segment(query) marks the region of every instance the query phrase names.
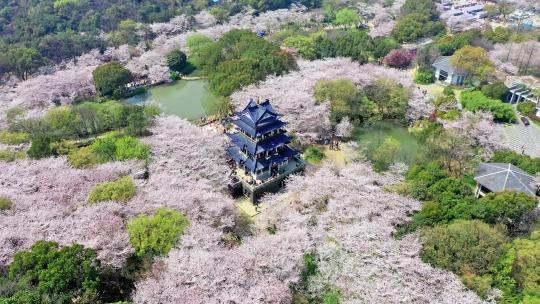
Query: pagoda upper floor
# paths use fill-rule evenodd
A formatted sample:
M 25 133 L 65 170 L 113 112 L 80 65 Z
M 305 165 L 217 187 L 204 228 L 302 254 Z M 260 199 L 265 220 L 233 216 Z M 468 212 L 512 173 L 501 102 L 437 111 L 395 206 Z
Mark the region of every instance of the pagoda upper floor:
M 271 105 L 269 100 L 259 103 L 251 99 L 247 106 L 241 111 L 235 113 L 237 118 L 232 120 L 232 123 L 238 128 L 241 133 L 245 134 L 254 140 L 260 140 L 277 133 L 288 124 L 280 120 L 281 114 L 277 113 Z

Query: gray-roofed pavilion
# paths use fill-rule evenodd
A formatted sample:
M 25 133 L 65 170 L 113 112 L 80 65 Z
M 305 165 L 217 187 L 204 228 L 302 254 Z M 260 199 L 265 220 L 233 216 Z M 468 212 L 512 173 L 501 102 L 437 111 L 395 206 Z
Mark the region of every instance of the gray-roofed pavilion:
M 475 179 L 477 183 L 476 194 L 477 197 L 481 197 L 490 192 L 499 192 L 507 190 L 511 190 L 524 193 L 532 196 L 536 196 L 536 189 L 533 188 L 532 184 L 533 180 L 533 176 L 513 165 L 508 163 L 483 163 L 477 168 Z

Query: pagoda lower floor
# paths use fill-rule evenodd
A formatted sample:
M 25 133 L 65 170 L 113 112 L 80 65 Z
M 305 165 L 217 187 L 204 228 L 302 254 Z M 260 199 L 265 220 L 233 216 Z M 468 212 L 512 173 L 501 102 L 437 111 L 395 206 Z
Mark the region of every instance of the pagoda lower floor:
M 273 193 L 277 192 L 284 187 L 286 179 L 292 174 L 304 172 L 305 166 L 305 161 L 295 157 L 290 159 L 286 165 L 279 167 L 278 172 L 266 172 L 259 175 L 255 179 L 252 175 L 241 168 L 236 168 L 234 173 L 233 182 L 229 185 L 230 191 L 242 194 L 250 199 L 253 203 L 257 204 L 259 199 L 266 193 Z

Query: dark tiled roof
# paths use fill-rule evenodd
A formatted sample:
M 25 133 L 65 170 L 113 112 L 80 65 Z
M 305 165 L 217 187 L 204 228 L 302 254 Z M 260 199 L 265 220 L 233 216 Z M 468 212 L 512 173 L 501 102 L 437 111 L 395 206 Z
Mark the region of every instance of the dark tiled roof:
M 493 192 L 498 192 L 506 190 L 512 190 L 525 193 L 530 195 L 535 196 L 535 190 L 531 185 L 533 178 L 531 175 L 519 168 L 511 164 L 505 163 L 484 163 L 479 166 L 476 172 L 475 180 L 481 185 Z
M 232 142 L 239 148 L 245 148 L 252 156 L 256 154 L 275 149 L 276 148 L 287 144 L 291 142 L 291 138 L 285 134 L 280 134 L 267 138 L 256 143 L 256 142 L 249 138 L 245 135 L 241 133 L 228 133 L 227 135 L 231 138 Z
M 271 124 L 278 120 L 281 115 L 276 112 L 267 99 L 263 103 L 258 103 L 252 100 L 251 99 L 247 106 L 241 111 L 236 113 L 240 120 L 241 120 L 251 127 L 257 129 L 268 124 Z

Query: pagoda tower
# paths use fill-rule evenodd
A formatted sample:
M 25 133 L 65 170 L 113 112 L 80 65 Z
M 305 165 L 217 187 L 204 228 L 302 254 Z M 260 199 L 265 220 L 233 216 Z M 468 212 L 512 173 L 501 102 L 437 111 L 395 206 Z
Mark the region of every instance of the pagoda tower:
M 228 154 L 235 163 L 234 181 L 233 186 L 242 190 L 243 194 L 249 196 L 254 204 L 263 193 L 277 191 L 284 185 L 284 181 L 290 174 L 302 171 L 305 166 L 305 162 L 299 158 L 299 152 L 289 146 L 292 139 L 283 128 L 288 124 L 280 119 L 282 115 L 276 112 L 267 99 L 261 103 L 251 100 L 242 111 L 236 112 L 232 123 L 235 127 L 233 131 L 227 134 L 231 140 L 232 144 L 227 150 Z

